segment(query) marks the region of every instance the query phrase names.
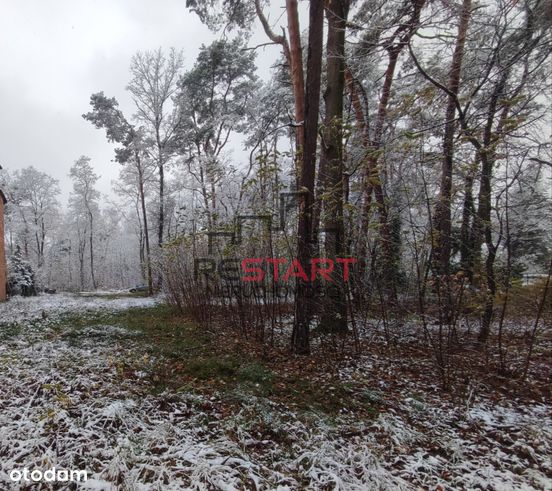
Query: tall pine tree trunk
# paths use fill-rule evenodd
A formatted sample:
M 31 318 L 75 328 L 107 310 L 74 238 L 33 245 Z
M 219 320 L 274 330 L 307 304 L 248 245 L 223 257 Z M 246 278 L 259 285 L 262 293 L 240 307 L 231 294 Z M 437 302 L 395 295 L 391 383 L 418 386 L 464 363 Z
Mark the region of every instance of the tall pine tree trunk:
M 345 256 L 345 234 L 343 210 L 344 188 L 343 139 L 343 115 L 345 36 L 345 32 L 349 6 L 349 0 L 329 0 L 327 12 L 328 28 L 326 51 L 327 49 L 327 87 L 324 95 L 325 105 L 325 115 L 321 154 L 320 172 L 324 197 L 322 201 L 323 211 L 323 228 L 325 232 L 325 257 L 335 260 L 333 266 L 337 268 L 336 258 Z M 335 282 L 324 284 L 325 295 L 322 310 L 321 326 L 324 329 L 336 332 L 343 332 L 347 330 L 347 313 L 344 277 L 338 272 Z
M 304 99 L 305 91 L 304 82 L 303 61 L 298 12 L 298 4 L 297 0 L 286 0 L 286 9 L 288 21 L 288 28 L 290 40 L 289 45 L 289 56 L 290 72 L 294 96 L 295 117 L 296 129 L 296 175 L 298 180 L 300 174 L 300 166 L 302 159 L 302 147 L 304 139 L 305 100 Z
M 442 301 L 441 313 L 445 322 L 449 322 L 452 314 L 452 297 L 450 281 L 451 238 L 451 208 L 454 150 L 454 137 L 456 130 L 456 104 L 460 86 L 461 71 L 467 32 L 471 14 L 471 0 L 464 0 L 462 5 L 455 48 L 452 59 L 448 83 L 448 95 L 445 116 L 445 128 L 443 140 L 443 155 L 439 196 L 435 211 L 434 224 L 435 233 L 433 251 L 434 270 L 438 278 L 438 286 L 440 290 Z
M 323 25 L 324 3 L 319 0 L 311 0 L 309 12 L 309 36 L 306 89 L 303 156 L 299 182 L 299 191 L 303 193 L 299 211 L 298 236 L 298 259 L 303 266 L 309 264 L 312 258 L 313 240 L 312 232 L 313 224 L 312 218 L 316 162 L 321 74 L 321 67 L 323 43 Z M 306 354 L 310 353 L 309 337 L 310 327 L 313 311 L 313 292 L 312 283 L 298 278 L 296 285 L 295 312 L 295 319 L 292 337 L 292 347 L 294 352 L 298 354 Z

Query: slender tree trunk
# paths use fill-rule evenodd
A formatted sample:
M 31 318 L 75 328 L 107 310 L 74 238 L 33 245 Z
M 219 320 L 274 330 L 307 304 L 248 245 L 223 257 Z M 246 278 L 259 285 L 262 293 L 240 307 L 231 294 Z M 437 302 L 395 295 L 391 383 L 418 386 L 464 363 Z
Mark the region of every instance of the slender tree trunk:
M 474 217 L 475 212 L 473 192 L 473 186 L 475 178 L 475 169 L 479 167 L 479 162 L 476 160 L 476 165 L 468 169 L 464 178 L 464 196 L 462 212 L 462 218 L 460 234 L 460 248 L 461 266 L 470 283 L 473 284 L 473 271 L 472 267 L 473 243 L 471 231 L 471 227 Z
M 165 217 L 164 202 L 164 165 L 160 160 L 158 165 L 159 173 L 159 212 L 158 235 L 158 244 L 160 248 L 162 247 L 164 238 Z M 161 159 L 161 156 L 158 158 Z
M 367 268 L 367 244 L 366 239 L 369 223 L 369 213 L 372 190 L 372 188 L 369 182 L 370 190 L 364 190 L 364 196 L 369 198 L 364 201 L 365 210 L 359 215 L 360 227 L 360 231 L 357 238 L 356 255 L 359 262 L 357 275 L 355 277 L 353 285 L 353 294 L 357 305 L 361 304 L 364 294 L 364 281 Z M 362 104 L 357 87 L 358 82 L 354 78 L 348 67 L 345 67 L 345 79 L 353 111 L 355 115 L 355 122 L 357 130 L 362 137 L 362 145 L 367 148 L 370 144 L 369 137 L 369 129 Z
M 381 99 L 378 106 L 378 114 L 373 138 L 369 145 L 369 152 L 364 180 L 364 205 L 362 223 L 365 228 L 363 236 L 368 236 L 368 231 L 370 208 L 373 202 L 370 195 L 373 191 L 378 210 L 379 222 L 379 229 L 384 259 L 384 270 L 393 271 L 393 262 L 391 248 L 391 237 L 388 220 L 388 206 L 386 201 L 379 161 L 379 151 L 384 128 L 384 124 L 387 118 L 388 107 L 394 75 L 399 54 L 402 50 L 402 44 L 390 50 Z M 392 280 L 387 291 L 393 301 L 397 299 L 396 286 Z
M 490 327 L 493 315 L 494 299 L 496 292 L 496 286 L 494 274 L 494 262 L 496 254 L 496 248 L 492 241 L 491 216 L 491 184 L 493 163 L 484 150 L 481 155 L 481 173 L 478 210 L 477 217 L 477 228 L 475 246 L 480 252 L 482 240 L 484 240 L 487 247 L 487 257 L 485 261 L 485 272 L 487 287 L 484 309 L 482 317 L 479 338 L 479 342 L 486 342 L 490 332 Z
M 85 261 L 86 239 L 86 229 L 82 233 L 82 237 L 79 233 L 79 262 L 80 270 L 79 268 L 80 290 L 84 292 L 85 286 L 85 278 L 84 267 Z
M 216 207 L 216 190 L 214 181 L 211 178 L 210 189 L 210 197 L 211 215 L 213 223 L 216 226 L 218 219 Z
M 487 122 L 483 133 L 483 144 L 479 152 L 481 163 L 481 171 L 478 208 L 476 218 L 474 222 L 474 263 L 480 261 L 481 255 L 481 246 L 484 240 L 487 250 L 487 256 L 485 262 L 486 295 L 479 336 L 479 341 L 483 343 L 487 341 L 490 331 L 494 308 L 494 303 L 496 292 L 496 284 L 494 266 L 498 244 L 493 244 L 491 215 L 492 207 L 491 201 L 492 193 L 492 181 L 493 169 L 496 155 L 495 144 L 493 140 L 493 126 L 499 101 L 503 95 L 509 75 L 507 69 L 496 85 L 491 97 L 488 110 Z M 498 124 L 497 133 L 500 132 L 508 113 L 504 111 Z
M 298 4 L 297 0 L 286 0 L 286 8 L 288 23 L 290 60 L 289 58 L 291 78 L 294 96 L 295 118 L 296 127 L 295 131 L 296 135 L 296 173 L 297 179 L 300 175 L 300 170 L 302 147 L 304 140 L 305 101 L 304 97 L 305 93 L 303 63 L 303 57 L 298 12 Z
M 158 168 L 159 174 L 159 212 L 158 235 L 158 245 L 159 249 L 163 247 L 165 223 L 165 210 L 164 203 L 165 199 L 164 192 L 165 183 L 163 158 L 161 146 L 159 146 Z M 162 271 L 159 270 L 157 276 L 157 288 L 162 289 L 163 279 Z M 157 136 L 159 142 L 159 133 L 157 130 Z
M 97 288 L 95 276 L 94 256 L 93 237 L 93 217 L 92 212 L 88 209 L 90 227 L 89 234 L 89 242 L 90 260 L 91 276 L 93 291 Z
M 146 264 L 148 287 L 148 291 L 150 295 L 153 294 L 153 283 L 150 248 L 149 233 L 146 205 L 145 196 L 143 173 L 141 166 L 141 163 L 139 155 L 135 154 L 135 159 L 136 157 L 139 177 L 139 190 L 143 221 L 144 237 L 146 252 Z
M 552 258 L 549 265 L 547 277 L 546 280 L 536 315 L 535 320 L 529 341 L 529 348 L 525 362 L 522 376 L 522 380 L 525 380 L 527 377 L 534 348 L 537 335 L 537 330 L 547 302 L 548 294 L 550 288 L 550 284 L 552 275 Z
M 43 259 L 41 255 L 40 239 L 39 238 L 38 232 L 35 232 L 35 240 L 37 248 L 37 265 L 39 269 L 41 267 L 43 263 Z M 39 227 L 38 226 L 38 225 L 35 221 L 35 226 Z
M 438 288 L 444 287 L 440 294 L 444 299 L 442 311 L 443 320 L 448 323 L 452 317 L 452 296 L 450 280 L 451 238 L 451 208 L 454 150 L 454 137 L 456 130 L 456 103 L 460 85 L 460 78 L 467 32 L 471 14 L 471 0 L 463 0 L 455 48 L 452 59 L 448 83 L 448 96 L 445 117 L 445 128 L 443 142 L 443 157 L 441 171 L 440 191 L 434 216 L 435 240 L 433 248 L 433 258 L 434 270 L 438 278 Z
M 309 36 L 306 91 L 305 104 L 305 131 L 303 150 L 303 157 L 300 175 L 299 189 L 303 194 L 299 211 L 298 236 L 298 260 L 303 266 L 311 262 L 313 241 L 312 232 L 312 209 L 314 198 L 314 191 L 319 110 L 323 40 L 323 26 L 324 6 L 321 0 L 311 0 L 309 12 Z M 312 283 L 298 278 L 296 283 L 295 320 L 292 338 L 293 351 L 298 354 L 306 354 L 310 353 L 309 334 L 312 315 L 313 292 Z
M 395 267 L 392 249 L 392 240 L 388 222 L 388 206 L 385 195 L 379 160 L 379 152 L 387 116 L 393 81 L 399 55 L 410 40 L 418 27 L 420 15 L 426 0 L 413 0 L 411 18 L 398 28 L 388 48 L 388 62 L 374 126 L 371 132 L 361 102 L 355 87 L 355 82 L 349 70 L 346 74 L 349 90 L 357 124 L 363 136 L 363 145 L 367 150 L 366 162 L 362 184 L 363 204 L 360 220 L 358 255 L 360 263 L 359 274 L 361 278 L 365 275 L 367 250 L 366 236 L 368 236 L 371 210 L 373 204 L 372 193 L 378 208 L 379 220 L 379 231 L 383 251 L 385 271 L 394 271 Z M 388 276 L 386 288 L 391 301 L 395 302 L 397 298 L 397 292 L 393 274 Z
M 46 229 L 44 219 L 43 217 L 41 220 L 41 226 L 40 245 L 40 249 L 41 265 L 45 264 L 44 263 L 44 251 L 45 247 Z
M 387 117 L 388 105 L 398 57 L 403 46 L 399 45 L 390 51 L 381 98 L 378 107 L 378 112 L 374 136 L 371 140 L 367 128 L 364 132 L 364 146 L 368 151 L 362 184 L 363 204 L 360 221 L 359 259 L 361 260 L 361 269 L 359 273 L 362 277 L 366 273 L 365 269 L 367 252 L 367 245 L 366 240 L 369 230 L 371 208 L 373 203 L 372 194 L 374 195 L 378 210 L 379 227 L 384 259 L 385 271 L 392 271 L 393 263 L 391 247 L 391 237 L 388 222 L 388 207 L 385 196 L 379 162 L 379 157 L 378 153 L 381 145 L 381 141 L 385 121 Z M 353 105 L 358 125 L 367 125 L 360 102 L 355 92 L 353 99 Z M 388 290 L 392 301 L 397 299 L 396 287 L 391 280 Z
M 25 221 L 24 240 L 24 257 L 27 259 L 29 259 L 29 237 L 28 239 L 29 232 L 27 223 Z
M 302 146 L 304 142 L 305 102 L 305 95 L 303 61 L 298 11 L 298 4 L 297 0 L 286 0 L 286 8 L 289 36 L 290 38 L 289 45 L 285 35 L 278 35 L 272 31 L 267 19 L 262 11 L 261 5 L 259 0 L 255 0 L 255 10 L 265 32 L 271 41 L 282 46 L 283 52 L 286 60 L 289 66 L 294 98 L 295 120 L 295 134 L 296 154 L 295 159 L 296 169 L 296 182 L 299 183 L 300 167 L 302 159 Z
M 321 152 L 320 175 L 324 192 L 323 209 L 323 227 L 325 234 L 325 257 L 333 259 L 335 267 L 337 267 L 336 257 L 343 257 L 345 250 L 345 231 L 343 219 L 344 166 L 343 161 L 343 106 L 344 82 L 345 32 L 349 6 L 349 0 L 329 0 L 327 12 L 328 28 L 326 49 L 327 53 L 327 87 L 324 95 L 325 105 L 325 117 Z M 325 285 L 325 293 L 321 323 L 322 328 L 337 332 L 345 332 L 347 328 L 347 309 L 344 277 L 338 273 L 335 281 Z
M 140 210 L 141 206 L 141 196 L 139 196 L 135 204 L 135 209 L 138 222 L 138 228 L 139 250 L 139 260 L 141 277 L 144 282 L 147 280 L 145 266 L 146 262 L 145 253 L 145 245 L 142 219 Z

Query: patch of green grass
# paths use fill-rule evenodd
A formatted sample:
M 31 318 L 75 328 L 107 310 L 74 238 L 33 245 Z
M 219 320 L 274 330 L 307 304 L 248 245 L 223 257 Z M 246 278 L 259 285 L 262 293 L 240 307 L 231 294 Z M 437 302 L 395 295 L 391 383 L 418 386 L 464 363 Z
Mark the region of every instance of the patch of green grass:
M 128 359 L 118 360 L 117 373 L 123 377 L 134 377 L 137 371 L 145 373 L 149 391 L 154 393 L 169 392 L 211 393 L 214 389 L 225 395 L 227 402 L 239 404 L 252 396 L 279 401 L 306 413 L 324 414 L 333 417 L 343 409 L 356 411 L 364 416 L 369 417 L 376 415 L 380 404 L 379 395 L 363 391 L 362 387 L 354 387 L 331 378 L 317 380 L 309 378 L 298 372 L 291 373 L 278 370 L 278 366 L 271 367 L 244 348 L 241 342 L 224 333 L 213 333 L 202 330 L 169 305 L 159 305 L 152 307 L 130 309 L 116 313 L 91 311 L 69 315 L 54 321 L 55 331 L 69 342 L 77 344 L 92 337 L 100 343 L 110 343 L 114 340 L 123 345 L 128 342 L 134 354 Z M 114 326 L 124 329 L 119 331 L 100 330 L 102 326 Z
M 133 292 L 127 291 L 120 291 L 122 292 L 112 293 L 91 292 L 81 293 L 76 293 L 76 295 L 81 297 L 88 298 L 97 298 L 110 300 L 111 299 L 135 298 L 136 297 L 144 298 L 149 296 L 149 293 L 146 291 Z
M 130 309 L 122 312 L 103 316 L 101 320 L 104 324 L 122 327 L 129 331 L 129 336 L 136 348 L 158 360 L 151 373 L 151 378 L 156 393 L 165 389 L 177 390 L 186 387 L 208 383 L 209 387 L 213 387 L 225 391 L 238 387 L 242 390 L 256 394 L 271 394 L 274 377 L 273 372 L 261 363 L 245 353 L 237 353 L 226 351 L 227 344 L 218 342 L 211 333 L 200 330 L 197 326 L 186 319 L 175 309 L 166 305 L 160 305 L 155 307 Z M 90 323 L 90 319 L 84 320 L 84 324 Z M 83 321 L 79 320 L 76 325 L 82 325 Z M 101 319 L 95 318 L 95 324 Z
M 164 360 L 155 368 L 156 390 L 168 389 L 173 390 L 195 387 L 198 391 L 216 389 L 229 395 L 238 393 L 245 397 L 249 395 L 272 398 L 293 405 L 301 410 L 330 414 L 337 414 L 343 409 L 359 411 L 370 417 L 377 414 L 378 401 L 367 398 L 356 388 L 335 380 L 323 383 L 306 378 L 302 375 L 283 376 L 245 351 L 235 352 L 241 348 L 230 343 L 222 343 L 211 334 L 201 331 L 193 324 L 184 320 L 178 312 L 167 306 L 160 306 L 153 308 L 133 309 L 120 313 L 109 320 L 110 324 L 123 326 L 142 336 L 137 339 L 151 356 L 161 356 Z
M 199 357 L 191 359 L 185 365 L 184 371 L 194 378 L 202 380 L 225 379 L 232 379 L 236 374 L 239 367 L 239 362 L 232 356 L 219 357 L 215 356 L 208 356 L 206 357 Z
M 380 401 L 371 400 L 366 398 L 362 390 L 349 384 L 329 379 L 323 382 L 306 378 L 296 375 L 285 379 L 283 384 L 279 384 L 281 395 L 289 398 L 291 403 L 299 409 L 310 412 L 321 413 L 329 415 L 337 415 L 343 410 L 356 412 L 370 418 L 375 417 L 378 413 L 378 406 Z
M 119 332 L 105 332 L 105 338 L 132 339 L 134 343 L 138 343 L 145 353 L 160 356 L 170 356 L 181 357 L 183 352 L 187 352 L 199 349 L 203 345 L 209 342 L 209 337 L 200 333 L 193 324 L 184 319 L 172 308 L 166 305 L 160 305 L 155 307 L 139 308 L 133 308 L 119 312 L 109 312 L 105 313 L 92 311 L 64 316 L 51 324 L 52 329 L 63 334 L 63 338 L 77 342 L 89 335 L 87 328 L 106 326 L 115 326 L 127 331 L 129 335 Z
M 63 314 L 53 319 L 45 319 L 49 327 L 50 327 L 55 331 L 60 333 L 63 332 L 71 336 L 77 336 L 81 329 L 95 325 L 106 325 L 107 321 L 110 317 L 110 314 L 95 311 L 87 310 L 76 313 Z
M 191 360 L 208 352 L 212 341 L 210 334 L 199 330 L 195 325 L 180 315 L 178 311 L 167 305 L 160 305 L 152 308 L 135 308 L 112 315 L 108 320 L 109 324 L 122 327 L 129 330 L 134 335 L 133 339 L 142 345 L 146 352 L 154 356 L 162 356 L 181 361 Z
M 4 325 L 0 325 L 0 341 L 5 341 L 12 337 L 17 335 L 21 333 L 21 326 L 17 324 L 13 323 L 12 323 Z
M 275 374 L 261 363 L 257 361 L 255 361 L 242 365 L 238 370 L 238 376 L 240 380 L 257 384 L 272 384 L 275 378 Z
M 222 356 L 213 356 L 199 357 L 188 360 L 183 367 L 183 371 L 193 378 L 200 380 L 213 382 L 218 385 L 223 385 L 223 390 L 229 390 L 238 389 L 242 392 L 249 393 L 255 395 L 270 395 L 273 391 L 273 383 L 276 375 L 269 369 L 257 361 L 240 359 L 233 355 L 224 355 Z

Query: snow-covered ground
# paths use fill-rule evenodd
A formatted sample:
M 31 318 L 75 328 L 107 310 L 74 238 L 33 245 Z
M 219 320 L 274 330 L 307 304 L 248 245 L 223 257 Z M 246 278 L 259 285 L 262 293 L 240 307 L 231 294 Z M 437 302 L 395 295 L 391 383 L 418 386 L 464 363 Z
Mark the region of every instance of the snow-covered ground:
M 14 297 L 8 302 L 0 303 L 0 325 L 12 323 L 22 323 L 44 318 L 46 316 L 50 318 L 73 313 L 105 310 L 115 312 L 136 307 L 146 307 L 153 306 L 161 300 L 155 297 L 138 297 L 120 296 L 123 292 L 96 292 L 76 295 L 68 293 L 51 294 L 44 294 L 37 297 Z
M 77 341 L 69 326 L 65 331 L 51 328 L 52 320 L 65 313 L 107 312 L 154 305 L 157 299 L 77 297 L 72 295 L 56 295 L 27 299 L 14 299 L 0 308 L 0 489 L 26 489 L 11 482 L 8 474 L 14 469 L 87 469 L 90 479 L 78 489 L 112 490 L 307 489 L 378 490 L 415 489 L 486 489 L 491 490 L 552 489 L 552 419 L 549 406 L 508 403 L 494 404 L 487 400 L 474 401 L 462 408 L 440 399 L 438 395 L 414 397 L 407 393 L 373 420 L 361 421 L 351 413 L 335 418 L 300 413 L 266 399 L 243 395 L 238 409 L 229 414 L 224 400 L 218 395 L 196 395 L 185 392 L 154 394 L 141 374 L 148 368 L 149 358 L 132 343 L 132 335 L 119 326 L 97 325 L 82 330 Z M 371 360 L 367 359 L 340 373 L 344 379 L 353 379 L 360 373 L 369 371 Z M 132 377 L 122 371 L 121 359 L 135 371 Z M 370 395 L 375 399 L 386 396 L 383 389 Z M 22 330 L 11 329 L 13 323 L 21 323 Z

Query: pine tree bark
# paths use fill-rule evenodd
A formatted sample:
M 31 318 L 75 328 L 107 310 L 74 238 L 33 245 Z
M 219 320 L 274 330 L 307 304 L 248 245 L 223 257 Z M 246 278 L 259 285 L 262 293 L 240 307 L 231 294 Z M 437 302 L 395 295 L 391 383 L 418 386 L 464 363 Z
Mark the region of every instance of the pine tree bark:
M 305 95 L 302 48 L 301 43 L 297 0 L 286 0 L 286 9 L 288 21 L 289 40 L 289 60 L 291 77 L 294 96 L 296 145 L 296 176 L 300 175 L 300 168 L 302 149 L 304 138 L 305 102 L 304 95 Z
M 312 231 L 313 226 L 312 213 L 314 198 L 314 191 L 318 129 L 320 91 L 322 63 L 324 2 L 317 0 L 310 0 L 307 73 L 305 101 L 305 117 L 303 155 L 299 183 L 299 189 L 302 194 L 299 211 L 298 236 L 298 259 L 302 265 L 309 264 L 312 257 L 312 246 L 313 242 Z M 292 348 L 295 353 L 305 355 L 310 353 L 309 336 L 313 310 L 313 292 L 312 283 L 303 281 L 298 277 L 296 285 L 295 312 L 295 319 L 292 337 Z
M 441 310 L 442 320 L 447 323 L 452 319 L 452 295 L 450 279 L 451 239 L 451 209 L 454 151 L 454 138 L 456 131 L 456 106 L 460 85 L 460 81 L 464 50 L 471 14 L 472 0 L 463 0 L 455 47 L 452 59 L 448 82 L 448 95 L 445 116 L 445 127 L 443 141 L 443 155 L 439 196 L 436 206 L 434 218 L 433 263 L 434 271 L 437 277 L 437 287 L 439 291 L 441 300 Z
M 278 35 L 273 32 L 262 10 L 261 5 L 259 0 L 255 0 L 255 7 L 256 13 L 268 38 L 274 43 L 282 46 L 284 56 L 289 67 L 291 81 L 294 99 L 296 153 L 295 157 L 296 169 L 296 175 L 297 185 L 299 182 L 300 170 L 302 159 L 302 146 L 304 142 L 305 108 L 305 88 L 303 64 L 303 53 L 301 43 L 301 37 L 298 12 L 298 4 L 297 0 L 286 0 L 286 9 L 288 24 L 289 42 L 284 35 Z
M 322 182 L 323 229 L 325 233 L 325 257 L 333 259 L 337 268 L 336 258 L 345 256 L 345 229 L 343 219 L 344 181 L 343 146 L 343 99 L 345 84 L 344 72 L 345 68 L 345 33 L 349 7 L 349 0 L 329 0 L 326 12 L 328 27 L 326 50 L 327 87 L 324 94 L 325 112 L 323 135 L 321 149 L 320 177 Z M 345 284 L 343 276 L 338 272 L 335 281 L 324 285 L 325 294 L 322 308 L 321 327 L 326 330 L 337 332 L 347 332 L 347 313 Z

